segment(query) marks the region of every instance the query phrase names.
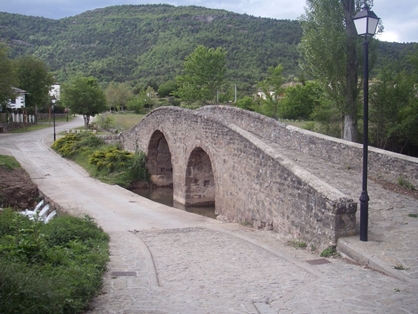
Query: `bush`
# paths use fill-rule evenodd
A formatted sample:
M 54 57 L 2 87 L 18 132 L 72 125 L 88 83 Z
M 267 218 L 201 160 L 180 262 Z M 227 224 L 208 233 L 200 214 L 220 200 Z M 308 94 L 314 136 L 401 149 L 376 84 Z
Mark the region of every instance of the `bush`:
M 54 219 L 44 226 L 44 229 L 48 235 L 47 241 L 50 246 L 62 246 L 75 240 L 90 241 L 90 240 L 97 241 L 105 241 L 109 240 L 108 235 L 103 232 L 91 218 L 87 216 L 82 219 L 75 217 L 65 215 L 67 216 L 60 216 L 56 219 Z
M 131 181 L 136 181 L 140 180 L 149 181 L 150 177 L 150 175 L 146 167 L 146 157 L 145 153 L 141 151 L 142 152 L 137 152 L 133 155 L 131 159 L 129 168 L 130 172 Z
M 119 185 L 124 187 L 129 186 L 132 181 L 143 180 L 149 181 L 149 175 L 145 166 L 145 161 L 146 157 L 144 153 L 139 152 L 135 154 L 121 149 L 116 145 L 111 146 L 106 144 L 103 140 L 90 133 L 80 133 L 78 134 L 69 134 L 55 142 L 51 147 L 63 156 L 70 158 L 85 168 L 91 176 L 97 178 L 106 183 Z
M 70 157 L 84 149 L 89 148 L 99 147 L 105 144 L 103 140 L 92 133 L 88 132 L 82 132 L 84 133 L 68 134 L 62 138 L 54 142 L 51 147 L 55 150 L 61 155 L 65 157 Z
M 170 81 L 163 83 L 159 86 L 158 91 L 159 97 L 167 97 L 172 95 L 172 93 L 178 89 L 178 86 L 176 82 L 174 81 Z
M 68 216 L 59 216 L 46 224 L 30 220 L 23 216 L 10 210 L 6 210 L 0 214 L 0 313 L 83 313 L 86 309 L 90 300 L 98 293 L 102 285 L 102 275 L 105 270 L 109 255 L 108 248 L 109 237 L 89 218 L 79 218 Z
M 256 106 L 256 102 L 250 97 L 246 96 L 242 98 L 238 100 L 237 99 L 236 106 L 242 109 L 253 111 L 255 106 Z
M 133 155 L 133 154 L 127 151 L 117 149 L 116 147 L 108 147 L 103 150 L 94 152 L 89 159 L 89 163 L 96 166 L 98 170 L 103 170 L 104 168 L 107 172 L 111 172 L 115 170 L 121 170 L 125 168 L 128 164 Z

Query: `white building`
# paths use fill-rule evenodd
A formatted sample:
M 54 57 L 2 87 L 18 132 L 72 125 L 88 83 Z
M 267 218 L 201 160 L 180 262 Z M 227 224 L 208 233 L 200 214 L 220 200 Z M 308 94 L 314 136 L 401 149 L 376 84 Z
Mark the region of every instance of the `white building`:
M 18 88 L 12 87 L 13 91 L 15 95 L 15 98 L 10 100 L 8 105 L 7 106 L 8 108 L 15 109 L 25 108 L 25 94 L 27 94 L 28 93 L 24 90 Z
M 59 101 L 60 99 L 60 85 L 58 84 L 54 84 L 53 86 L 52 84 L 50 91 L 49 90 L 49 95 L 50 97 Z

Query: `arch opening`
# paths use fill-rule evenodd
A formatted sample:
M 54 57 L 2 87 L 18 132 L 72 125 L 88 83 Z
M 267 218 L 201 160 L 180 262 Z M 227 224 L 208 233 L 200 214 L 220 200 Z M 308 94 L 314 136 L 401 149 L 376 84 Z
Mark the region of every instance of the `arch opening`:
M 215 195 L 216 189 L 214 177 L 212 169 L 211 161 L 208 154 L 201 148 L 197 147 L 191 153 L 187 164 L 186 173 L 186 189 L 185 206 L 215 206 Z
M 164 135 L 161 131 L 155 131 L 152 136 L 148 145 L 148 153 L 147 157 L 146 166 L 151 176 L 150 181 L 155 185 L 160 187 L 173 185 L 173 168 L 172 164 L 171 153 L 166 139 Z

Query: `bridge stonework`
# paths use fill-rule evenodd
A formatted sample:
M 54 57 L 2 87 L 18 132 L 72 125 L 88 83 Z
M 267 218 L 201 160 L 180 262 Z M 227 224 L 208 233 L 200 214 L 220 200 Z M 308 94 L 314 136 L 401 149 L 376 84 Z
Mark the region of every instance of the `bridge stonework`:
M 357 203 L 347 197 L 339 191 L 301 167 L 295 162 L 271 147 L 269 143 L 279 144 L 284 149 L 289 148 L 320 158 L 326 159 L 344 165 L 361 167 L 361 145 L 355 144 L 292 127 L 255 113 L 228 106 L 207 106 L 197 110 L 191 110 L 173 107 L 161 107 L 151 112 L 138 124 L 120 136 L 123 147 L 129 151 L 142 150 L 147 154 L 147 166 L 152 175 L 152 180 L 158 185 L 173 185 L 174 200 L 185 205 L 209 203 L 215 202 L 218 219 L 251 224 L 255 227 L 269 229 L 309 243 L 321 249 L 336 242 L 339 237 L 355 234 Z M 399 158 L 397 154 L 383 154 L 371 150 L 369 158 L 372 172 L 382 176 L 392 177 L 399 174 L 399 169 L 408 174 L 408 179 L 418 180 L 418 174 L 406 169 L 416 169 L 416 164 L 412 163 L 406 158 Z

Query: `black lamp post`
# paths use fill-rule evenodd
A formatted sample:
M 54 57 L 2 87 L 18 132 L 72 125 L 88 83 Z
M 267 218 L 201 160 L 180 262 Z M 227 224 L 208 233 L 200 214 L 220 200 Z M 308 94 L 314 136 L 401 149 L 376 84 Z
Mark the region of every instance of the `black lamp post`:
M 368 43 L 367 36 L 371 36 L 373 37 L 376 31 L 379 19 L 374 12 L 369 9 L 368 5 L 365 2 L 362 10 L 354 16 L 353 20 L 358 34 L 360 36 L 364 36 L 363 50 L 364 50 L 364 83 L 363 87 L 364 97 L 363 131 L 363 166 L 362 189 L 360 199 L 360 241 L 368 241 L 368 207 L 369 197 L 367 191 L 367 176 L 368 154 Z
M 53 130 L 54 128 L 53 137 L 55 143 L 56 140 L 56 133 L 55 124 L 56 126 L 55 121 L 55 101 L 57 100 L 53 99 L 52 98 L 52 103 L 53 119 Z

